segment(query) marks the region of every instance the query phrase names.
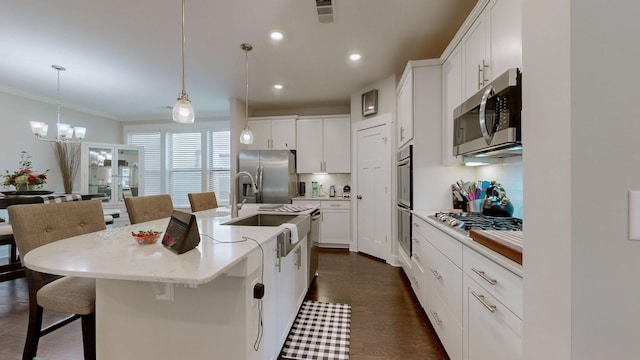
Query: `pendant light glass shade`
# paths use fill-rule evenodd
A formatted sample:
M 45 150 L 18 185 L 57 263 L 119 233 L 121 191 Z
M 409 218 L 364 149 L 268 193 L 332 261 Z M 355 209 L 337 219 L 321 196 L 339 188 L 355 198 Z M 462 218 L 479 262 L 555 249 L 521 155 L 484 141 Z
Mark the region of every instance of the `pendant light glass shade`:
M 254 138 L 252 130 L 247 125 L 243 130 L 241 133 L 240 138 L 240 142 L 243 144 L 252 144 Z
M 184 94 L 179 98 L 178 98 L 173 108 L 172 117 L 175 122 L 189 124 L 193 124 L 195 120 L 195 116 L 193 108 L 191 102 L 186 94 Z
M 249 116 L 248 110 L 249 92 L 249 73 L 248 56 L 248 52 L 252 50 L 252 45 L 246 43 L 242 43 L 241 47 L 245 52 L 245 58 L 246 80 L 246 86 L 245 109 L 245 116 L 247 120 Z M 253 133 L 247 123 L 241 133 L 240 138 L 240 142 L 243 144 L 252 144 L 254 137 Z
M 185 34 L 184 30 L 185 18 L 185 0 L 182 0 L 182 91 L 173 108 L 172 115 L 173 121 L 180 123 L 191 124 L 195 123 L 195 117 L 194 110 L 185 89 Z

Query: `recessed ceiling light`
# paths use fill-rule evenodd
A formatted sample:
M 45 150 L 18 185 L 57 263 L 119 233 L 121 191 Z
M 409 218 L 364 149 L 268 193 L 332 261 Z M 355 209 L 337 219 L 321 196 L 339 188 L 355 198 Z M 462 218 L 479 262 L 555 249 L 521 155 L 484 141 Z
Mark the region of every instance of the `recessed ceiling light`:
M 283 89 L 283 85 L 279 84 L 275 84 L 273 87 L 274 89 L 279 90 Z
M 274 40 L 282 40 L 283 38 L 283 34 L 280 32 L 274 31 L 270 33 L 270 37 Z
M 354 53 L 349 56 L 350 60 L 355 61 L 357 61 L 361 59 L 361 55 L 360 54 Z

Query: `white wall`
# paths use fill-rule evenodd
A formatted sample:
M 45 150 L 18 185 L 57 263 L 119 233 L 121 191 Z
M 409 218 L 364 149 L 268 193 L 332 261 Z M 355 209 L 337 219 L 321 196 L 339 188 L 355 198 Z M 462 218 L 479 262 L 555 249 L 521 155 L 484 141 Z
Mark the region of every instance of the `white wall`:
M 570 83 L 571 53 L 570 14 L 571 0 L 523 0 L 523 112 L 522 116 L 523 140 L 524 215 L 525 222 L 523 262 L 524 272 L 524 313 L 523 336 L 524 360 L 553 359 L 571 359 L 572 303 L 571 293 L 572 281 L 572 227 L 573 215 L 571 188 L 573 182 L 571 172 L 571 98 Z M 596 291 L 583 295 L 588 297 Z
M 640 271 L 640 242 L 627 240 L 628 217 L 627 190 L 640 190 L 640 168 L 634 162 L 640 157 L 638 112 L 640 73 L 637 66 L 640 50 L 638 41 L 640 4 L 635 1 L 619 1 L 614 4 L 595 0 L 525 0 L 523 4 L 523 95 L 523 114 L 525 201 L 524 211 L 526 218 L 524 262 L 525 283 L 524 324 L 524 359 L 637 359 L 640 353 L 640 343 L 637 338 L 640 315 L 640 288 L 637 284 Z
M 396 96 L 397 78 L 395 74 L 367 86 L 351 94 L 351 111 L 350 109 L 352 123 L 362 121 L 366 121 L 367 118 L 373 118 L 381 114 L 391 113 L 394 120 L 396 119 Z M 366 118 L 362 116 L 362 94 L 374 89 L 378 89 L 378 110 L 376 115 L 371 115 Z

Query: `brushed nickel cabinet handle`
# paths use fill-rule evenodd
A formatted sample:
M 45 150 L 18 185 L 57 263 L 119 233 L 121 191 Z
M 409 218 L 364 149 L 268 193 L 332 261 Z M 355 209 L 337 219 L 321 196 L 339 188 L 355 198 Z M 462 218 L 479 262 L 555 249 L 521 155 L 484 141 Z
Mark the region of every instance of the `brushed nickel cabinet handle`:
M 494 313 L 496 310 L 496 306 L 491 304 L 487 302 L 484 295 L 482 295 L 478 294 L 471 290 L 472 295 L 479 301 L 481 302 L 484 307 L 492 313 Z
M 437 270 L 431 269 L 430 270 L 434 276 L 437 280 L 442 280 L 443 277 L 442 276 Z
M 473 271 L 483 279 L 492 285 L 496 285 L 498 281 L 487 276 L 485 272 L 481 270 L 475 269 L 477 268 L 472 268 L 472 272 Z
M 486 77 L 487 69 L 489 68 L 489 64 L 486 64 L 484 58 L 482 61 L 482 69 L 483 67 L 482 74 L 482 86 L 486 85 L 486 84 L 491 80 Z
M 431 311 L 432 316 L 434 317 L 435 321 L 438 326 L 442 326 L 443 322 L 442 321 L 439 317 L 437 312 Z

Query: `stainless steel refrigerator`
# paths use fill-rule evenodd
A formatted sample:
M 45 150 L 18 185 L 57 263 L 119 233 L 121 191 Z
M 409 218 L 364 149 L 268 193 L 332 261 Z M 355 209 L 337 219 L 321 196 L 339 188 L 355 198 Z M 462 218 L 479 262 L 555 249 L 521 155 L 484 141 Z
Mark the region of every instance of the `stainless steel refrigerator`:
M 239 203 L 246 199 L 246 203 L 262 203 L 281 204 L 290 203 L 291 198 L 296 197 L 297 187 L 297 181 L 298 177 L 296 173 L 295 159 L 295 155 L 292 151 L 284 150 L 242 150 L 239 155 L 239 164 L 238 171 L 245 171 L 251 174 L 256 182 L 258 193 L 253 193 L 250 183 L 250 179 L 246 176 L 239 177 L 238 196 Z

